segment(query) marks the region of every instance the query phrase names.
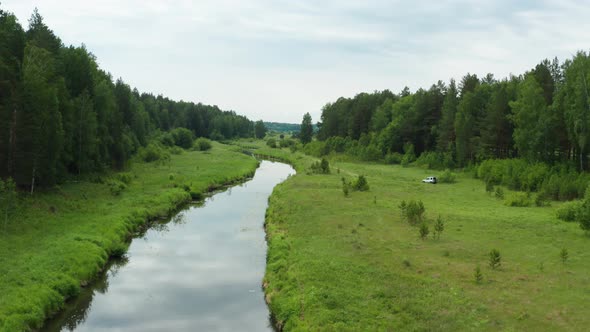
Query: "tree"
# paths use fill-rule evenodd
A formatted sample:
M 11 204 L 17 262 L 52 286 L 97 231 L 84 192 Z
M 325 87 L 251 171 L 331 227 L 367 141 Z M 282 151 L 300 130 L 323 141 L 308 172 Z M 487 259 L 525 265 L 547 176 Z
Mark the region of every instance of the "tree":
M 303 120 L 301 126 L 300 139 L 303 144 L 307 144 L 307 143 L 311 142 L 313 134 L 313 128 L 311 114 L 307 113 L 303 116 Z
M 17 198 L 16 185 L 14 181 L 9 177 L 5 182 L 0 179 L 0 207 L 0 211 L 4 220 L 4 228 L 5 232 L 9 220 L 16 210 Z
M 509 103 L 513 113 L 510 118 L 514 124 L 514 131 L 513 135 L 515 144 L 520 156 L 532 161 L 541 160 L 543 155 L 551 154 L 553 149 L 548 147 L 548 144 L 551 140 L 551 132 L 547 129 L 551 124 L 551 120 L 548 116 L 547 111 L 547 106 L 543 95 L 543 91 L 535 79 L 533 75 L 528 75 L 521 85 L 519 95 L 517 100 Z
M 256 138 L 261 139 L 265 137 L 267 130 L 267 129 L 262 120 L 259 120 L 258 122 L 257 120 L 254 126 L 255 136 Z
M 495 249 L 492 249 L 489 254 L 489 265 L 492 269 L 496 269 L 497 268 L 501 265 L 501 256 L 499 251 Z

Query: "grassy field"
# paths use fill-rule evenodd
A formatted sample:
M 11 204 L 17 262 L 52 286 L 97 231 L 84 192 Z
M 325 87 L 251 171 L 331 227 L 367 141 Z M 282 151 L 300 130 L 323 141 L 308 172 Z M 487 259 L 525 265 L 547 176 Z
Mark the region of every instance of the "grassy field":
M 22 203 L 20 212 L 7 226 L 0 228 L 0 331 L 11 332 L 39 328 L 47 317 L 62 307 L 64 299 L 76 295 L 81 285 L 91 280 L 104 265 L 110 256 L 119 253 L 129 235 L 148 220 L 166 217 L 178 207 L 191 199 L 190 190 L 195 195 L 206 192 L 223 184 L 239 180 L 253 174 L 258 163 L 253 158 L 237 152 L 236 148 L 215 143 L 209 152 L 185 152 L 179 155 L 172 155 L 171 161 L 165 164 L 149 163 L 136 163 L 126 174 L 110 176 L 130 183 L 117 197 L 111 193 L 108 176 L 94 182 L 69 183 L 27 199 Z
M 450 331 L 462 330 L 519 331 L 586 330 L 590 323 L 588 308 L 590 304 L 590 238 L 576 224 L 559 221 L 555 216 L 556 202 L 548 207 L 508 207 L 502 201 L 486 193 L 484 183 L 460 173 L 455 184 L 423 184 L 420 179 L 438 173 L 421 169 L 375 164 L 333 162 L 331 175 L 307 175 L 305 169 L 313 159 L 281 150 L 258 146 L 257 153 L 276 155 L 295 163 L 299 173 L 275 188 L 267 214 L 267 230 L 269 245 L 265 283 L 267 300 L 278 324 L 286 330 L 339 331 L 384 331 L 407 330 Z M 423 200 L 431 232 L 436 218 L 440 215 L 446 224 L 440 239 L 421 240 L 417 226 L 412 226 L 402 219 L 398 204 L 412 199 Z M 369 192 L 353 192 L 346 198 L 343 193 L 341 178 L 353 179 L 358 175 L 366 175 L 370 186 Z M 501 253 L 501 265 L 497 270 L 489 267 L 489 251 L 496 249 Z M 477 266 L 481 267 L 482 281 L 477 284 L 474 274 Z M 564 247 L 570 255 L 564 264 L 559 256 Z

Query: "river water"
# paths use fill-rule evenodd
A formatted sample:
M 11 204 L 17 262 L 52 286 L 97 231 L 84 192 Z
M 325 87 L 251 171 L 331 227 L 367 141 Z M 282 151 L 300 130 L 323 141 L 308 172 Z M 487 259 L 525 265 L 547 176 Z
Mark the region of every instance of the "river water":
M 264 273 L 267 248 L 263 226 L 268 199 L 274 187 L 295 172 L 289 165 L 263 160 L 253 179 L 207 198 L 202 205 L 189 207 L 172 218 L 170 222 L 154 226 L 132 242 L 126 257 L 111 262 L 101 277 L 67 305 L 66 309 L 46 325 L 42 331 L 272 331 L 268 311 L 261 286 Z

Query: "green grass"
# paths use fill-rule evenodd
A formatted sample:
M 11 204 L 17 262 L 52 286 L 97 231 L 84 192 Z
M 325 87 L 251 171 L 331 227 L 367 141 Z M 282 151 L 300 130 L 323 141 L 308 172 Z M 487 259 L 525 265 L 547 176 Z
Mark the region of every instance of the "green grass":
M 167 217 L 181 205 L 191 199 L 191 192 L 196 196 L 227 183 L 238 181 L 254 173 L 257 163 L 253 158 L 237 152 L 236 148 L 214 143 L 212 150 L 205 152 L 185 152 L 179 155 L 172 155 L 171 161 L 165 164 L 149 163 L 137 163 L 122 176 L 112 175 L 112 179 L 131 181 L 118 196 L 113 196 L 107 184 L 110 178 L 102 177 L 103 183 L 82 182 L 78 183 L 69 183 L 26 199 L 22 204 L 21 211 L 11 220 L 6 229 L 0 228 L 0 331 L 11 332 L 39 328 L 47 317 L 61 308 L 65 299 L 78 294 L 81 284 L 93 278 L 105 264 L 110 256 L 118 256 L 126 250 L 126 239 L 148 220 Z
M 590 303 L 590 238 L 576 224 L 559 221 L 554 214 L 560 203 L 547 207 L 510 207 L 486 192 L 484 183 L 465 174 L 458 173 L 456 184 L 421 184 L 421 178 L 439 173 L 418 168 L 343 162 L 332 164 L 331 175 L 309 175 L 302 171 L 313 159 L 299 155 L 285 156 L 286 150 L 274 150 L 275 154 L 296 164 L 299 173 L 277 187 L 271 197 L 266 219 L 269 248 L 265 281 L 267 301 L 276 320 L 285 330 L 350 331 L 438 330 L 443 331 L 470 330 L 508 331 L 585 330 L 590 324 L 587 308 Z M 401 200 L 423 200 L 431 236 L 426 240 L 420 239 L 418 226 L 412 226 L 402 220 L 398 206 Z M 348 198 L 343 196 L 341 176 L 351 180 L 361 174 L 367 177 L 370 187 L 369 192 L 351 192 Z M 493 271 L 488 264 L 491 249 L 498 249 L 502 258 L 501 266 Z M 432 237 L 434 223 L 440 214 L 446 226 L 438 241 Z M 482 283 L 476 283 L 474 272 L 479 264 L 483 277 Z M 561 248 L 567 248 L 569 257 L 565 265 L 560 258 Z M 506 189 L 507 197 L 513 193 Z

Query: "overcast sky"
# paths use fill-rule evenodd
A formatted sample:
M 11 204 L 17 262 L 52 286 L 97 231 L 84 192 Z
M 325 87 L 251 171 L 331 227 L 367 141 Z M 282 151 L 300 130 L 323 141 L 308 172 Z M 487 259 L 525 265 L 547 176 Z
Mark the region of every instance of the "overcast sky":
M 421 87 L 427 88 L 438 80 L 459 79 L 468 72 L 484 75 L 490 71 L 498 78 L 523 73 L 544 58 L 567 58 L 577 51 L 590 49 L 590 1 L 497 0 L 493 1 L 443 0 L 385 1 L 241 0 L 114 0 L 92 1 L 70 0 L 0 0 L 2 9 L 15 13 L 25 28 L 34 7 L 38 8 L 46 23 L 67 44 L 79 45 L 83 43 L 96 55 L 100 66 L 143 92 L 165 95 L 173 99 L 213 104 L 257 120 L 300 123 L 304 112 L 310 112 L 314 121 L 319 120 L 322 106 L 340 96 L 350 97 L 360 92 L 388 89 L 398 93 L 406 84 L 413 91 Z

